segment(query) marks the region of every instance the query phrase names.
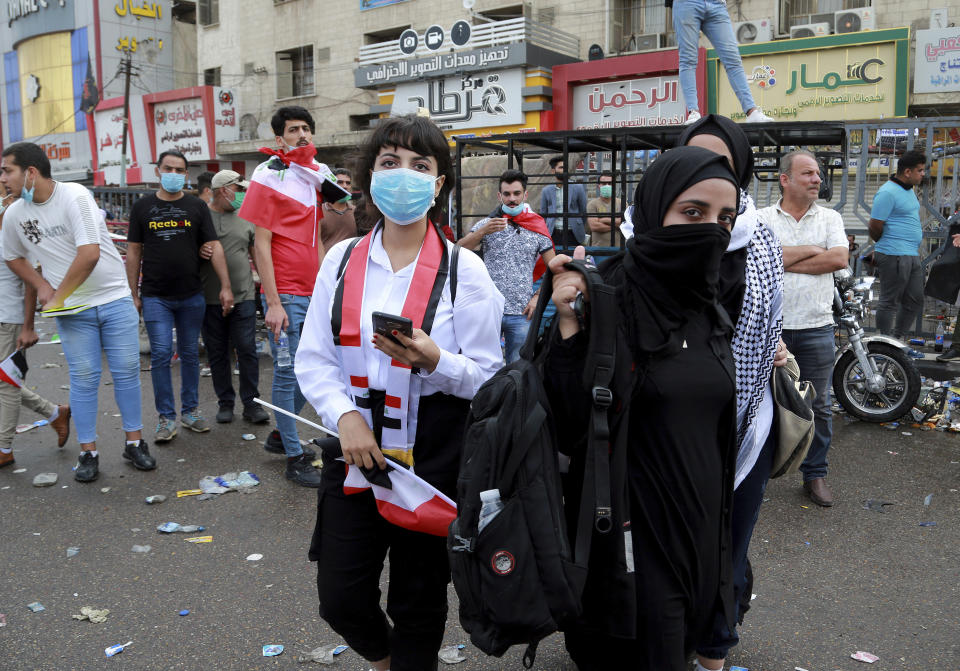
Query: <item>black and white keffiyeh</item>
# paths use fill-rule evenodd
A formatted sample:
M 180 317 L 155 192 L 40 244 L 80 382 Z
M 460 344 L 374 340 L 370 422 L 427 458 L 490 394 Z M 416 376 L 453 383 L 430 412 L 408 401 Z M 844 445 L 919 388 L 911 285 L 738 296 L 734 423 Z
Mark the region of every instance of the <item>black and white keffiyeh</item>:
M 763 419 L 764 426 L 760 426 L 760 408 L 769 387 L 774 357 L 782 330 L 783 267 L 781 246 L 776 236 L 765 223 L 759 220 L 752 198 L 744 192 L 741 196 L 741 207 L 727 252 L 731 253 L 746 247 L 745 288 L 739 316 L 735 328 L 732 346 L 736 367 L 738 456 L 735 484 L 739 485 L 753 467 L 769 432 L 772 415 Z

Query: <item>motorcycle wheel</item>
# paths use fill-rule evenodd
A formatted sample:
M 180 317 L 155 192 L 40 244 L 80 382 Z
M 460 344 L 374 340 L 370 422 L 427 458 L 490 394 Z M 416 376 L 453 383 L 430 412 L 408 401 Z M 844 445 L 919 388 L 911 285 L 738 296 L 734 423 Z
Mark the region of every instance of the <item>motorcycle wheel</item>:
M 889 344 L 876 342 L 868 344 L 869 357 L 886 380 L 884 391 L 874 393 L 867 390 L 863 381 L 864 373 L 853 351 L 846 351 L 835 365 L 833 375 L 833 390 L 839 404 L 851 415 L 863 421 L 874 422 L 886 422 L 896 420 L 909 412 L 919 396 L 921 384 L 919 372 L 909 357 L 901 350 Z

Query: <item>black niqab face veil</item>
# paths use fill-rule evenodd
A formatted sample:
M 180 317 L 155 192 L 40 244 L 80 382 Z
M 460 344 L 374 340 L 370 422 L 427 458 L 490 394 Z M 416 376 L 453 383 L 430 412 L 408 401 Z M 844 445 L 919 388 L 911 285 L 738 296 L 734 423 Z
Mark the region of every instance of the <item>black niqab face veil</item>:
M 734 169 L 740 189 L 747 190 L 753 177 L 754 159 L 749 140 L 743 130 L 734 122 L 728 118 L 720 115 L 710 114 L 685 128 L 678 139 L 677 146 L 684 146 L 695 136 L 703 134 L 709 134 L 720 138 L 727 145 L 733 158 Z
M 732 328 L 728 317 L 717 301 L 720 261 L 730 239 L 729 233 L 717 223 L 689 224 L 663 227 L 663 220 L 672 203 L 685 191 L 699 182 L 716 178 L 729 181 L 739 196 L 738 182 L 726 158 L 705 149 L 694 147 L 679 147 L 666 152 L 656 160 L 640 181 L 635 192 L 632 217 L 635 235 L 628 242 L 622 265 L 624 275 L 618 291 L 622 317 L 635 359 L 643 361 L 678 352 L 682 347 L 684 325 L 694 313 L 707 313 L 717 336 L 728 336 Z

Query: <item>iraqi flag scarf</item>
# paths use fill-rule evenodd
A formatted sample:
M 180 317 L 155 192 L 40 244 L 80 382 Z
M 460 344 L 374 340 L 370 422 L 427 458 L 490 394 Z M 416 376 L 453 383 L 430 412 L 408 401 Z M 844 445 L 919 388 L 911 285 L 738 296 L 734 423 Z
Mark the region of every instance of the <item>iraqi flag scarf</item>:
M 341 280 L 336 289 L 332 313 L 332 325 L 335 343 L 338 347 L 343 361 L 344 377 L 356 407 L 372 429 L 373 425 L 368 377 L 361 331 L 365 280 L 372 241 L 378 233 L 382 235 L 382 225 L 378 225 L 358 242 L 352 251 Z M 415 439 L 421 380 L 408 365 L 392 359 L 386 387 L 381 442 L 382 452 L 404 464 L 413 465 L 413 444 Z M 449 258 L 444 238 L 434 225 L 429 224 L 406 295 L 401 315 L 410 319 L 414 328 L 420 328 L 429 333 L 442 290 L 447 279 Z

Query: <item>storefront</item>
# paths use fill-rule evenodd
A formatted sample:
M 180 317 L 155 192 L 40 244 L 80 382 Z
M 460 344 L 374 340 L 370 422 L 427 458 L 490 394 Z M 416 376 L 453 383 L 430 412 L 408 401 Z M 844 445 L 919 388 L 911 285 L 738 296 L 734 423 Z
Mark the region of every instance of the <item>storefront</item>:
M 678 79 L 678 52 L 673 49 L 557 66 L 553 68 L 553 130 L 577 130 L 668 125 L 681 123 L 685 117 L 685 105 Z M 706 98 L 705 50 L 701 49 L 697 77 L 699 102 L 702 109 Z
M 466 22 L 460 21 L 446 33 L 435 25 L 422 36 L 410 31 L 401 36 L 396 48 L 386 43 L 381 49 L 385 55 L 376 62 L 360 66 L 355 72 L 355 86 L 378 91 L 378 104 L 370 106 L 370 112 L 384 117 L 426 110 L 448 136 L 481 136 L 495 134 L 551 130 L 551 68 L 576 60 L 572 57 L 525 41 L 504 42 L 504 36 L 496 36 L 496 26 L 485 27 L 482 41 Z M 484 40 L 497 46 L 482 46 Z M 516 37 L 522 36 L 525 29 L 521 27 Z
M 898 28 L 744 45 L 740 47 L 745 72 L 756 104 L 777 121 L 857 120 L 902 117 L 907 115 L 909 79 L 909 28 Z M 744 114 L 714 50 L 707 53 L 708 110 L 742 121 Z

